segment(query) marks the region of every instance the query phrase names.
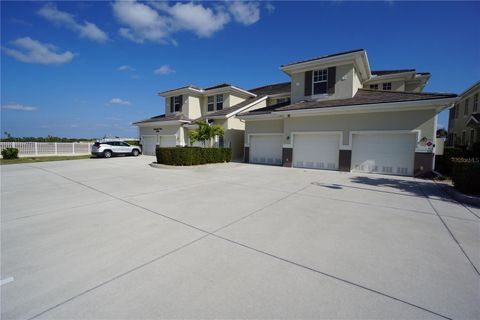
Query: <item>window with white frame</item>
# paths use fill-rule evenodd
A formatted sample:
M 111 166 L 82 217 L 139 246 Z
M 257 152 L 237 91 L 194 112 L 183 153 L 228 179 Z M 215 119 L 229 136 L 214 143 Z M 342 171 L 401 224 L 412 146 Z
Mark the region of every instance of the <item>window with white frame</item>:
M 208 96 L 207 99 L 207 111 L 214 111 L 214 96 Z
M 313 87 L 312 90 L 313 95 L 322 94 L 326 94 L 327 92 L 328 73 L 328 69 L 321 69 L 319 70 L 314 70 L 312 74 L 313 79 L 312 84 Z
M 220 95 L 216 95 L 216 109 L 218 110 L 222 110 L 223 108 L 223 96 L 221 93 Z
M 477 92 L 474 96 L 473 101 L 473 112 L 477 112 L 478 108 L 478 98 L 479 94 Z
M 177 112 L 181 112 L 182 108 L 181 109 L 182 97 L 180 94 L 179 96 L 175 96 L 174 99 L 174 111 Z
M 383 83 L 383 90 L 388 90 L 388 91 L 392 90 L 392 83 L 390 82 L 386 83 Z
M 466 131 L 463 131 L 462 133 L 461 140 L 461 144 L 464 145 L 466 144 Z
M 470 142 L 469 140 L 470 145 L 473 145 L 475 136 L 475 132 L 474 129 L 471 129 L 470 134 Z
M 378 84 L 371 84 L 370 87 L 370 89 L 374 90 L 378 90 Z
M 469 105 L 469 101 L 468 97 L 465 101 L 464 108 L 464 114 L 465 116 L 468 115 L 469 111 L 468 113 Z

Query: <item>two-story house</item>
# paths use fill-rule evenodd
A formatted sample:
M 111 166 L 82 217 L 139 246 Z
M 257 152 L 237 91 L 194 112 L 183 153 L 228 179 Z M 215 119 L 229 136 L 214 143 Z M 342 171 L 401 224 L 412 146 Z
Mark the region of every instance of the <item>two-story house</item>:
M 245 145 L 244 158 L 246 162 L 281 165 L 291 167 L 368 172 L 411 176 L 431 173 L 433 166 L 437 114 L 457 101 L 457 94 L 421 92 L 430 77 L 429 73 L 417 73 L 414 69 L 371 71 L 365 50 L 360 49 L 282 65 L 280 69 L 290 77 L 290 101 L 285 101 L 240 113 L 237 117 L 245 121 Z
M 447 143 L 448 146 L 463 146 L 470 149 L 475 142 L 480 142 L 480 112 L 479 105 L 480 85 L 480 81 L 471 86 L 460 95 L 460 100 L 456 103 L 454 107 L 450 109 L 449 114 L 448 134 Z
M 205 120 L 212 124 L 222 125 L 225 134 L 223 138 L 217 138 L 216 145 L 232 147 L 232 158 L 242 158 L 244 143 L 244 121 L 234 117 L 240 112 L 250 109 L 266 107 L 267 96 L 253 93 L 229 84 L 222 84 L 216 86 L 205 88 L 196 87 L 191 85 L 162 92 L 158 94 L 165 98 L 165 114 L 133 123 L 138 127 L 143 153 L 149 155 L 154 155 L 156 146 L 169 147 L 190 145 L 188 131 L 197 128 L 195 120 Z

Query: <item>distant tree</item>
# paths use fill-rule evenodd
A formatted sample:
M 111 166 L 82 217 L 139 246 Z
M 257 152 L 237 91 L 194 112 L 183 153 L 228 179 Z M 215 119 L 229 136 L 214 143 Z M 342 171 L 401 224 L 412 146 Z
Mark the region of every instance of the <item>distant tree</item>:
M 224 136 L 224 130 L 222 126 L 218 125 L 211 125 L 203 120 L 195 121 L 199 128 L 189 131 L 190 146 L 194 144 L 193 143 L 198 141 L 202 142 L 204 147 L 208 141 L 210 147 L 212 147 L 212 143 L 213 139 L 217 136 L 222 137 Z
M 441 128 L 436 131 L 436 137 L 439 138 L 446 138 L 448 134 L 448 133 L 445 128 Z

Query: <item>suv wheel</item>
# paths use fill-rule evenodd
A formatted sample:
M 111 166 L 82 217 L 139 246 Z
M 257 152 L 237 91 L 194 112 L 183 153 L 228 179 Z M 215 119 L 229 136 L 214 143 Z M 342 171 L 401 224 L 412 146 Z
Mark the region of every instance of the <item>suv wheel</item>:
M 110 158 L 112 156 L 112 152 L 108 150 L 106 150 L 105 152 L 104 150 L 103 156 L 106 158 Z
M 137 155 L 138 157 L 139 153 L 138 149 L 134 149 L 132 152 L 132 155 L 136 157 Z

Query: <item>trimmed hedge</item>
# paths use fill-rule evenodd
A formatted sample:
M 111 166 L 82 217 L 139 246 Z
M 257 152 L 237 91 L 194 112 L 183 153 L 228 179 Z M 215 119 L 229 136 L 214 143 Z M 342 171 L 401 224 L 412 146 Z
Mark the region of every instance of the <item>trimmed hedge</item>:
M 162 164 L 180 166 L 186 166 L 213 163 L 231 162 L 231 149 L 227 148 L 211 148 L 189 147 L 176 147 L 164 148 L 156 147 L 156 153 L 157 163 Z
M 453 165 L 452 172 L 451 176 L 454 187 L 458 190 L 462 192 L 467 194 L 471 194 L 480 195 L 480 163 L 478 159 L 452 158 L 451 161 Z
M 18 157 L 18 149 L 16 148 L 6 148 L 1 151 L 1 156 L 2 154 L 3 159 L 17 159 Z
M 450 175 L 452 171 L 453 164 L 451 160 L 453 158 L 461 158 L 466 157 L 465 151 L 463 148 L 453 147 L 446 147 L 444 150 L 444 154 L 440 156 L 436 156 L 435 159 L 435 170 L 443 174 L 444 175 Z

